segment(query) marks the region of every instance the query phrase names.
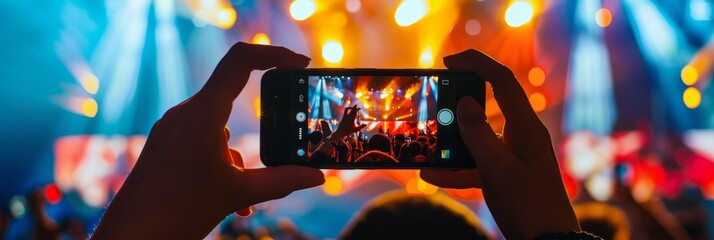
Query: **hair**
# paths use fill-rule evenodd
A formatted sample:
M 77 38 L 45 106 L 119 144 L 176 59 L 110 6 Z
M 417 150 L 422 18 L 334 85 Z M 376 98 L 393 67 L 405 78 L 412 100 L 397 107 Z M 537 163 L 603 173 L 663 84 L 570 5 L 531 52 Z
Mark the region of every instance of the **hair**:
M 400 133 L 398 135 L 397 133 L 394 137 L 395 141 L 398 142 L 405 142 L 405 135 Z
M 401 162 L 409 162 L 413 161 L 415 156 L 417 156 L 421 152 L 423 147 L 422 147 L 421 143 L 414 141 L 407 143 L 403 144 L 403 145 L 400 151 L 399 160 Z
M 337 157 L 338 162 L 347 162 L 347 159 L 349 155 L 350 150 L 351 150 L 350 146 L 344 141 L 339 141 L 335 149 L 337 152 Z
M 400 189 L 379 196 L 366 205 L 351 222 L 338 239 L 489 239 L 478 219 L 467 207 L 442 194 L 436 194 L 428 196 L 418 195 L 410 195 Z
M 380 151 L 389 154 L 391 154 L 391 144 L 388 137 L 386 135 L 382 134 L 375 134 L 368 140 L 367 145 L 369 151 L 374 150 Z
M 407 149 L 406 149 L 409 155 L 413 157 L 417 155 L 422 151 L 423 147 L 421 143 L 417 142 L 411 142 L 407 145 Z

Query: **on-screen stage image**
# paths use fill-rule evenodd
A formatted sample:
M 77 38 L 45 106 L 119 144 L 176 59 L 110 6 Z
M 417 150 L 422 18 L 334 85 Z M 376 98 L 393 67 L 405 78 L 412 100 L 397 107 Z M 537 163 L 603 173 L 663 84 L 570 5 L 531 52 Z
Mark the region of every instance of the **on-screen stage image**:
M 437 85 L 438 77 L 434 76 L 310 76 L 308 82 L 308 150 L 313 154 L 328 135 L 337 130 L 340 122 L 348 111 L 356 111 L 355 124 L 364 127 L 336 141 L 335 151 L 322 161 L 341 163 L 366 163 L 370 162 L 387 163 L 413 163 L 436 162 L 440 157 L 437 152 L 437 134 L 436 112 L 438 96 Z M 310 161 L 316 161 L 312 157 Z

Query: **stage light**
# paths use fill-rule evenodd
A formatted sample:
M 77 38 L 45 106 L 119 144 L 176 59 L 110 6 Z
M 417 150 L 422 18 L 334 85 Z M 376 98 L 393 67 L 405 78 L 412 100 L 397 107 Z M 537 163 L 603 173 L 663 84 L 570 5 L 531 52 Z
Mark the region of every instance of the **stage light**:
M 546 105 L 547 105 L 545 96 L 541 93 L 537 92 L 532 94 L 529 97 L 529 101 L 532 107 L 535 112 L 539 112 L 543 111 L 546 107 Z
M 233 8 L 229 7 L 227 7 L 222 9 L 218 12 L 216 25 L 221 28 L 223 29 L 227 29 L 231 28 L 234 24 L 236 19 L 236 12 Z
M 596 24 L 601 27 L 606 27 L 610 25 L 612 20 L 612 15 L 609 9 L 605 8 L 602 8 L 596 11 L 595 18 Z
M 529 81 L 532 85 L 537 87 L 543 85 L 545 81 L 545 73 L 543 69 L 539 67 L 534 67 L 529 71 L 528 75 L 528 79 Z
M 271 43 L 270 39 L 267 34 L 263 33 L 259 33 L 254 36 L 252 42 L 255 44 L 268 45 L 272 44 Z
M 99 81 L 97 77 L 92 74 L 88 74 L 80 80 L 80 83 L 85 90 L 86 91 L 91 94 L 95 94 L 98 92 L 99 86 Z
M 361 3 L 360 0 L 348 0 L 345 2 L 345 6 L 348 12 L 355 13 L 359 11 L 361 7 Z
M 98 111 L 98 106 L 97 102 L 93 99 L 91 98 L 87 98 L 81 102 L 81 107 L 80 105 L 81 113 L 84 115 L 91 118 L 95 117 Z
M 532 20 L 534 14 L 534 10 L 533 6 L 530 2 L 522 1 L 516 1 L 511 4 L 507 9 L 505 15 L 505 20 L 507 24 L 512 27 L 518 27 L 522 26 L 526 24 Z
M 154 0 L 157 21 L 155 33 L 156 39 L 156 50 L 157 54 L 156 63 L 158 86 L 160 90 L 159 95 L 159 106 L 158 110 L 153 117 L 160 118 L 163 112 L 179 103 L 188 97 L 188 91 L 186 83 L 188 80 L 185 63 L 186 63 L 183 46 L 181 43 L 179 30 L 176 25 L 176 2 L 171 0 Z M 225 20 L 219 20 L 221 25 L 227 28 L 233 25 L 233 22 L 221 22 Z M 220 11 L 232 11 L 231 7 L 223 7 Z M 234 15 L 233 20 L 227 19 L 231 21 L 236 20 Z M 219 19 L 223 18 L 219 13 Z
M 293 19 L 300 21 L 304 20 L 310 17 L 316 11 L 317 7 L 316 3 L 312 0 L 295 0 L 290 4 L 289 11 Z
M 475 19 L 471 19 L 467 21 L 465 25 L 465 30 L 468 35 L 474 36 L 480 33 L 481 29 L 481 25 L 479 21 Z
M 592 18 L 594 13 L 602 7 L 600 1 L 578 1 L 575 10 L 573 42 L 569 59 L 570 63 L 568 68 L 566 89 L 563 113 L 563 128 L 567 135 L 583 131 L 590 132 L 598 136 L 610 136 L 617 114 L 613 90 L 613 84 L 610 57 L 603 38 L 604 30 L 596 25 Z M 542 111 L 547 105 L 547 99 L 542 96 L 533 96 L 529 98 L 534 109 Z
M 369 109 L 370 105 L 367 103 L 363 103 L 364 110 L 365 109 Z
M 321 94 L 320 97 L 323 98 L 322 101 L 321 105 L 322 107 L 323 117 L 326 119 L 332 119 L 331 108 L 330 110 L 329 100 L 329 96 L 328 98 L 326 94 Z M 321 85 L 322 90 L 327 89 L 326 82 L 324 79 L 320 81 Z
M 322 51 L 322 55 L 325 60 L 330 63 L 338 63 L 342 61 L 343 55 L 344 54 L 342 45 L 339 42 L 330 40 L 326 42 L 323 46 Z
M 338 195 L 342 192 L 343 188 L 343 184 L 341 179 L 335 176 L 326 176 L 325 178 L 325 182 L 323 186 L 323 190 L 326 194 L 331 195 Z
M 683 96 L 683 101 L 686 107 L 692 109 L 696 108 L 700 105 L 701 101 L 701 94 L 699 90 L 697 88 L 693 87 L 689 87 L 684 91 Z
M 426 77 L 420 77 L 422 78 L 422 82 L 420 86 L 421 90 L 421 95 L 419 103 L 419 109 L 417 119 L 419 121 L 426 121 L 428 118 L 428 112 L 427 114 L 428 107 L 427 103 L 428 83 L 428 78 Z
M 432 48 L 429 46 L 422 51 L 422 52 L 419 59 L 419 66 L 423 68 L 428 68 L 433 67 L 434 63 L 433 53 L 432 52 Z
M 54 204 L 58 203 L 61 199 L 62 195 L 58 187 L 54 184 L 48 184 L 44 189 L 44 194 L 46 198 L 49 203 Z
M 417 126 L 418 129 L 420 130 L 424 130 L 426 128 L 426 124 L 423 122 L 419 122 Z
M 424 0 L 404 0 L 398 7 L 395 12 L 395 19 L 396 23 L 400 26 L 405 27 L 409 26 L 417 22 L 421 19 L 427 14 L 428 10 L 428 3 Z
M 691 65 L 687 65 L 681 69 L 681 78 L 684 84 L 688 85 L 686 86 L 691 86 L 697 82 L 699 75 L 699 74 L 696 68 Z

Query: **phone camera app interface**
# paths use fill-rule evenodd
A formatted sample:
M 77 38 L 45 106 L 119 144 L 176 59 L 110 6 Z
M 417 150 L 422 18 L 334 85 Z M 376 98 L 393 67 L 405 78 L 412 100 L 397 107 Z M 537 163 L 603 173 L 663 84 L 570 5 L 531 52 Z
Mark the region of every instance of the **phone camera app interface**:
M 448 84 L 448 80 L 440 80 L 438 76 L 309 76 L 307 82 L 307 97 L 306 123 L 307 135 L 304 145 L 300 146 L 307 154 L 307 161 L 318 163 L 433 163 L 450 159 L 449 149 L 438 149 L 437 140 L 439 126 L 452 124 L 454 116 L 450 109 L 437 109 L 438 93 L 438 86 Z

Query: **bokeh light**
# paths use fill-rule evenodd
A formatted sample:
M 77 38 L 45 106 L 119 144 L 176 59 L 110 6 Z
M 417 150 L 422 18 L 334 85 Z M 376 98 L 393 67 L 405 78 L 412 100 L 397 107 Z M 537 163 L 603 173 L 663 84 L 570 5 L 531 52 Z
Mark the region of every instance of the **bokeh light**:
M 481 25 L 479 21 L 475 19 L 471 19 L 467 21 L 465 25 L 465 30 L 468 35 L 474 36 L 479 34 L 481 30 Z
M 45 197 L 49 203 L 54 204 L 58 203 L 61 199 L 62 195 L 59 188 L 58 188 L 56 184 L 48 184 L 44 189 L 44 193 Z
M 396 23 L 400 26 L 404 27 L 412 25 L 417 22 L 421 19 L 427 14 L 428 10 L 428 3 L 424 0 L 404 0 L 398 7 L 395 12 L 394 16 Z
M 81 79 L 80 83 L 85 90 L 86 91 L 91 94 L 95 94 L 98 92 L 99 86 L 99 81 L 97 77 L 95 75 L 91 74 L 87 74 L 86 76 Z
M 80 106 L 81 113 L 85 116 L 92 118 L 95 117 L 98 111 L 98 106 L 97 101 L 91 98 L 88 98 L 81 101 Z
M 612 15 L 609 9 L 605 8 L 601 8 L 596 12 L 595 17 L 596 24 L 601 27 L 607 27 L 611 24 L 612 20 Z
M 220 10 L 217 15 L 217 19 L 216 25 L 221 28 L 223 29 L 227 29 L 231 28 L 234 24 L 236 20 L 237 16 L 236 12 L 232 7 L 228 7 Z
M 293 18 L 294 19 L 300 21 L 304 20 L 308 18 L 313 14 L 314 14 L 317 8 L 317 7 L 316 3 L 312 0 L 295 0 L 290 4 L 289 9 L 290 14 Z
M 434 59 L 432 51 L 432 48 L 429 46 L 425 48 L 420 55 L 419 62 L 419 66 L 422 68 L 429 68 L 433 67 L 434 63 Z
M 533 6 L 530 2 L 524 1 L 516 1 L 511 4 L 507 9 L 505 15 L 505 20 L 507 24 L 512 27 L 518 27 L 522 26 L 526 24 L 532 20 L 534 14 L 534 10 Z
M 537 92 L 532 94 L 529 97 L 529 101 L 532 107 L 535 112 L 540 112 L 544 110 L 546 108 L 547 104 L 545 96 L 541 93 Z
M 15 196 L 10 199 L 9 204 L 9 209 L 12 216 L 16 218 L 20 218 L 24 216 L 26 214 L 27 210 L 27 203 L 24 197 L 20 196 Z
M 697 88 L 693 87 L 689 87 L 684 91 L 683 96 L 683 101 L 686 107 L 692 109 L 696 108 L 700 105 L 701 101 L 701 94 L 699 90 Z
M 325 178 L 325 182 L 323 185 L 323 190 L 326 194 L 331 195 L 338 195 L 342 192 L 343 188 L 343 183 L 341 179 L 339 177 L 335 176 L 326 176 Z
M 540 67 L 534 67 L 530 69 L 528 75 L 528 79 L 531 84 L 532 85 L 537 87 L 543 85 L 545 81 L 545 74 L 544 70 Z
M 348 12 L 354 13 L 358 12 L 361 8 L 361 4 L 360 0 L 347 0 L 345 3 L 345 8 L 346 8 Z
M 330 63 L 336 64 L 341 62 L 343 57 L 344 53 L 342 45 L 339 42 L 331 40 L 326 42 L 323 46 L 322 51 L 322 55 L 325 60 Z
M 684 84 L 688 86 L 690 86 L 696 83 L 699 77 L 699 74 L 697 70 L 694 66 L 690 65 L 687 65 L 681 69 L 681 78 Z
M 263 33 L 259 33 L 254 36 L 252 42 L 255 44 L 268 45 L 272 44 L 271 43 L 270 39 L 267 34 Z
M 342 12 L 335 12 L 337 13 L 333 13 L 331 17 L 331 22 L 333 26 L 337 28 L 341 28 L 346 26 L 348 20 L 346 14 Z

